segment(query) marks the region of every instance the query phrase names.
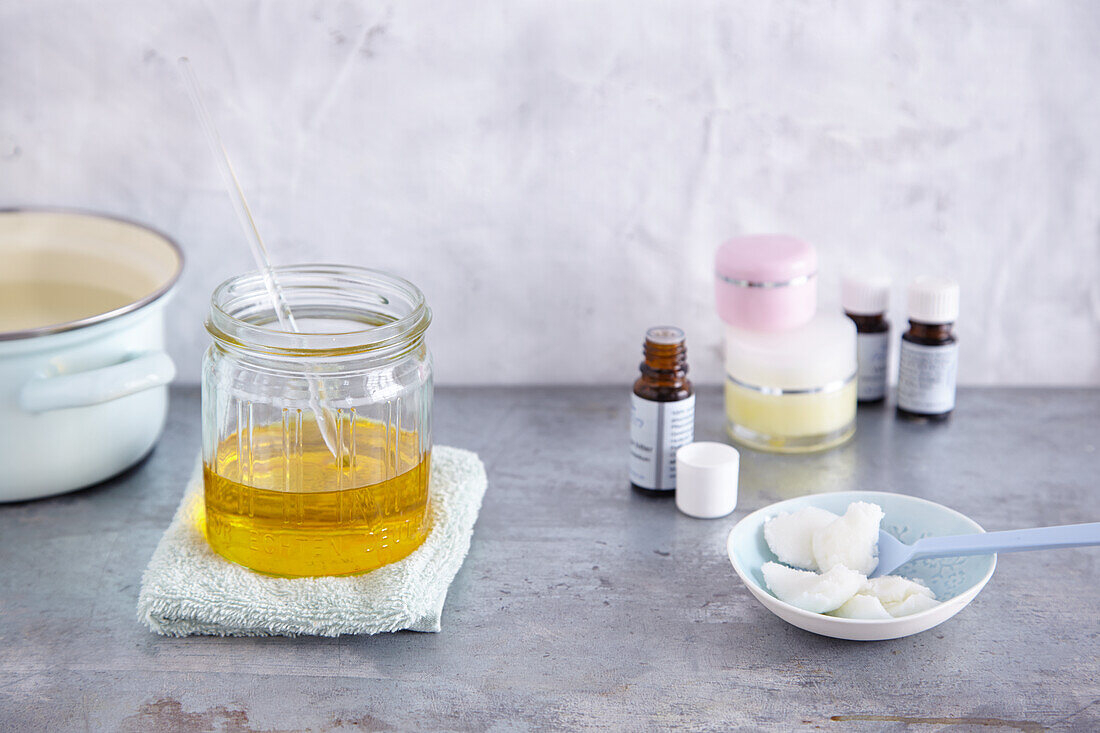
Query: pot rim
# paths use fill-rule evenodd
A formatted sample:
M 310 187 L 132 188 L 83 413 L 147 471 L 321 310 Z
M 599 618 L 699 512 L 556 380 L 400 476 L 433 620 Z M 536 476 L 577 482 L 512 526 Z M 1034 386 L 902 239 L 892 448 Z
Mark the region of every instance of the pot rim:
M 177 259 L 177 265 L 173 274 L 158 288 L 148 295 L 115 309 L 81 319 L 16 331 L 0 332 L 0 342 L 24 340 L 80 329 L 117 318 L 141 309 L 159 300 L 171 291 L 181 276 L 185 260 L 183 251 L 175 240 L 160 230 L 126 217 L 78 208 L 39 206 L 18 206 L 14 207 L 0 207 L 0 215 L 29 213 L 34 214 L 66 214 L 114 221 L 139 228 L 160 238 L 174 251 Z

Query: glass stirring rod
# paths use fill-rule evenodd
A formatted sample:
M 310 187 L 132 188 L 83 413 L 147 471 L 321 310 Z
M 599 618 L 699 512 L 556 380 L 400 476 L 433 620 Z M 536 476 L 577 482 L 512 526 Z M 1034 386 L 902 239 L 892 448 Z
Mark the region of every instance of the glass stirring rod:
M 178 62 L 185 85 L 206 137 L 216 160 L 226 188 L 253 257 L 260 270 L 277 319 L 284 330 L 295 333 L 301 333 L 299 328 L 277 282 L 268 254 L 227 153 L 203 101 L 197 79 L 187 57 L 180 57 Z M 310 406 L 314 414 L 323 441 L 338 462 L 347 455 L 337 443 L 337 425 L 333 411 L 321 405 L 322 386 L 318 380 L 307 376 L 310 396 Z

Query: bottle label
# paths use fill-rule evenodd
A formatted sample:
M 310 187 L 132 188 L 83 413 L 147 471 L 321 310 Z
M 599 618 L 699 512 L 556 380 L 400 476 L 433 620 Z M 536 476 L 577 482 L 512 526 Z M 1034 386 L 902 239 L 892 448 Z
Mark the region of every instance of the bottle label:
M 944 413 L 954 409 L 955 404 L 958 357 L 958 343 L 933 346 L 914 344 L 904 340 L 901 343 L 898 391 L 898 406 L 907 411 L 931 415 Z
M 889 332 L 878 333 L 858 334 L 857 343 L 858 371 L 858 400 L 863 401 L 883 399 L 886 393 L 888 362 Z
M 673 402 L 654 402 L 632 394 L 629 473 L 631 482 L 640 487 L 655 490 L 674 490 L 676 479 L 675 453 L 678 448 L 693 441 L 695 395 Z

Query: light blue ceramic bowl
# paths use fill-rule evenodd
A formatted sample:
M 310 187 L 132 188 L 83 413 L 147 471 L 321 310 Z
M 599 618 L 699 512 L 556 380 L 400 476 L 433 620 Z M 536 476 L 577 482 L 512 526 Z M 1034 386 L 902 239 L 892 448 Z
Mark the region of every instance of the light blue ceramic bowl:
M 885 515 L 881 527 L 907 544 L 924 537 L 975 533 L 984 531 L 981 526 L 966 516 L 939 504 L 911 496 L 883 492 L 854 491 L 810 495 L 776 503 L 750 514 L 737 523 L 729 535 L 727 548 L 733 567 L 752 594 L 774 614 L 800 628 L 830 637 L 855 640 L 881 640 L 903 637 L 929 629 L 948 619 L 968 604 L 985 585 L 993 574 L 996 562 L 996 555 L 930 559 L 911 561 L 893 573 L 920 580 L 930 587 L 942 603 L 934 608 L 912 615 L 888 620 L 843 619 L 805 611 L 777 599 L 766 587 L 761 570 L 764 563 L 777 560 L 764 541 L 763 524 L 771 517 L 813 505 L 842 515 L 851 502 L 862 501 L 880 505 Z

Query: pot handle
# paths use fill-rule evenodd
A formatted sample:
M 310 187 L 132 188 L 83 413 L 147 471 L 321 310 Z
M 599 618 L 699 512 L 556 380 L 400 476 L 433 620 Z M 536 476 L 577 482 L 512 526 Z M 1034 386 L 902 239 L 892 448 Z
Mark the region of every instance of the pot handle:
M 143 354 L 122 363 L 81 372 L 50 377 L 35 378 L 26 383 L 20 392 L 19 403 L 24 410 L 35 413 L 59 409 L 89 406 L 110 401 L 146 390 L 168 384 L 176 375 L 176 368 L 170 357 L 163 350 Z

